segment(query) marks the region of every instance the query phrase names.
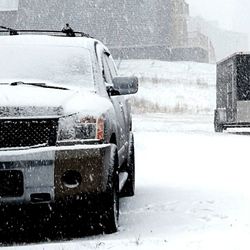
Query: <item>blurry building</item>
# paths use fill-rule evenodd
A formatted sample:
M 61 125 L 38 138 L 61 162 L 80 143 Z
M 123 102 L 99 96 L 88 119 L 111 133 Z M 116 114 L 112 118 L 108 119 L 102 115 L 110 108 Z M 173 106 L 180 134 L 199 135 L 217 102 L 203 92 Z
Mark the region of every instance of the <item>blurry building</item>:
M 172 19 L 172 33 L 171 56 L 172 61 L 193 61 L 202 62 L 206 63 L 215 61 L 214 56 L 213 46 L 210 40 L 205 36 L 199 33 L 190 33 L 188 27 L 188 21 L 190 17 L 189 14 L 189 5 L 183 0 L 172 0 L 171 2 L 172 16 L 171 21 Z
M 243 33 L 230 31 L 226 30 L 220 28 L 217 22 L 209 21 L 207 21 L 200 17 L 191 17 L 193 18 L 189 18 L 188 24 L 188 28 L 190 33 L 196 32 L 197 33 L 203 34 L 210 39 L 214 47 L 215 55 L 217 61 L 232 54 L 236 52 L 244 51 L 248 50 L 248 37 L 247 35 Z
M 189 7 L 185 0 L 135 0 L 131 1 L 125 0 L 1 0 L 9 3 L 9 7 L 0 13 L 0 25 L 7 26 L 19 29 L 46 29 L 61 30 L 65 23 L 69 23 L 76 30 L 83 31 L 104 42 L 111 50 L 115 58 L 128 59 L 148 59 L 171 60 L 191 60 L 205 62 L 209 61 L 209 54 L 206 46 L 195 47 L 190 45 L 188 30 Z
M 187 48 L 192 50 L 192 55 L 190 55 L 190 58 L 194 60 L 192 61 L 197 61 L 204 62 L 215 63 L 216 62 L 216 58 L 215 51 L 213 44 L 209 37 L 197 31 L 193 31 L 195 32 L 189 32 L 188 35 Z
M 184 40 L 185 31 L 179 33 L 181 18 L 180 9 L 183 10 L 183 4 L 184 0 L 176 0 L 178 3 L 173 0 L 135 0 L 133 1 L 121 0 L 29 0 L 19 0 L 19 7 L 17 13 L 1 13 L 0 18 L 0 23 L 6 26 L 23 29 L 55 29 L 60 30 L 67 21 L 74 29 L 86 32 L 107 44 L 112 49 L 115 56 L 125 58 L 147 58 L 169 60 L 171 59 L 170 48 L 175 44 L 178 39 Z M 178 14 L 178 22 L 173 21 Z M 177 37 L 177 33 L 182 35 Z
M 171 13 L 170 0 L 135 0 L 133 1 L 121 0 L 36 0 L 19 0 L 19 8 L 13 25 L 13 20 L 12 13 L 8 13 L 0 16 L 0 23 L 4 25 L 20 29 L 53 29 L 60 30 L 67 21 L 74 29 L 86 32 L 102 41 L 114 50 L 114 54 L 118 57 L 131 55 L 138 58 L 149 58 L 148 54 L 155 55 L 155 59 L 169 59 L 169 48 L 171 44 Z M 165 47 L 166 55 L 161 52 L 161 47 Z
M 183 0 L 171 0 L 171 17 L 172 37 L 171 42 L 172 47 L 185 47 L 188 35 L 187 20 L 189 16 L 189 5 Z

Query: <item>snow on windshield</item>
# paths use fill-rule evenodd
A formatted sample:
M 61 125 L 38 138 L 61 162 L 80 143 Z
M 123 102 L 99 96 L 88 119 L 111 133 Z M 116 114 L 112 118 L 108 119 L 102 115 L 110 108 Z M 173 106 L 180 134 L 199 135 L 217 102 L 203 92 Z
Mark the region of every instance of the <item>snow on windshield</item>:
M 94 88 L 92 69 L 91 58 L 90 53 L 87 49 L 78 47 L 59 46 L 29 45 L 12 45 L 10 46 L 6 45 L 0 47 L 0 66 L 1 70 L 0 75 L 0 83 L 8 83 L 16 81 L 47 83 L 53 83 L 61 85 L 80 87 L 84 87 L 92 89 Z

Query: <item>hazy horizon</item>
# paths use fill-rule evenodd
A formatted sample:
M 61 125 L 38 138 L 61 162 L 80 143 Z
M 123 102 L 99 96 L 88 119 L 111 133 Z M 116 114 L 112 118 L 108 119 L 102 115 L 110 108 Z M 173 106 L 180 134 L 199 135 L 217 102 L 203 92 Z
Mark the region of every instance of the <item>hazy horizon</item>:
M 250 36 L 250 31 L 248 27 L 247 28 L 247 23 L 250 23 L 250 18 L 249 14 L 250 10 L 250 0 L 201 0 L 203 1 L 195 0 L 185 0 L 190 6 L 190 16 L 200 16 L 208 20 L 214 21 L 218 21 L 220 27 L 224 29 L 247 33 Z

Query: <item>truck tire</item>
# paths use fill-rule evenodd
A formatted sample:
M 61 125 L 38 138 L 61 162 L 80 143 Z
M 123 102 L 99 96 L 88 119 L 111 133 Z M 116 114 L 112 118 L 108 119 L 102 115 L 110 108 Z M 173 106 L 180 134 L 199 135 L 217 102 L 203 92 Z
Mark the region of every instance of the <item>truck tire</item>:
M 128 173 L 128 177 L 126 182 L 121 192 L 120 196 L 123 197 L 129 197 L 134 196 L 135 192 L 135 158 L 134 141 L 134 137 L 132 131 L 130 134 L 129 149 L 126 172 Z
M 222 133 L 224 128 L 223 126 L 224 125 L 220 123 L 218 115 L 218 111 L 216 110 L 215 109 L 214 118 L 214 129 L 216 133 Z
M 223 125 L 221 124 L 219 124 L 215 122 L 214 124 L 214 128 L 216 133 L 222 133 L 223 131 Z
M 113 171 L 111 171 L 107 185 L 107 191 L 99 196 L 100 198 L 100 207 L 96 208 L 98 212 L 98 216 L 99 220 L 97 221 L 98 225 L 103 233 L 110 234 L 116 232 L 117 232 L 118 228 L 119 216 L 119 194 L 118 196 L 119 189 L 119 185 L 118 164 L 118 157 L 117 148 L 113 143 L 111 146 L 111 152 L 109 164 L 109 169 Z
M 107 166 L 106 166 L 109 171 L 109 177 L 107 183 L 107 187 L 105 192 L 92 194 L 88 194 L 84 203 L 77 203 L 78 205 L 76 206 L 79 212 L 77 213 L 78 217 L 77 220 L 79 220 L 78 224 L 84 222 L 91 234 L 98 234 L 102 233 L 109 234 L 117 232 L 118 228 L 119 216 L 119 194 L 118 196 L 119 188 L 118 163 L 118 155 L 117 148 L 115 144 L 111 144 L 111 148 L 110 157 Z M 79 219 L 83 217 L 83 220 Z

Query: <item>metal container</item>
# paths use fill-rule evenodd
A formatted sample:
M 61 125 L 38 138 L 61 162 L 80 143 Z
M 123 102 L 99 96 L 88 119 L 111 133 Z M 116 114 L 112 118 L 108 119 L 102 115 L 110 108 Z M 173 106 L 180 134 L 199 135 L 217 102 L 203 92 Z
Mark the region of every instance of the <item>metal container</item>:
M 216 108 L 214 118 L 214 124 L 216 132 L 221 132 L 229 127 L 250 127 L 250 53 L 237 53 L 217 63 L 217 70 L 216 101 Z

